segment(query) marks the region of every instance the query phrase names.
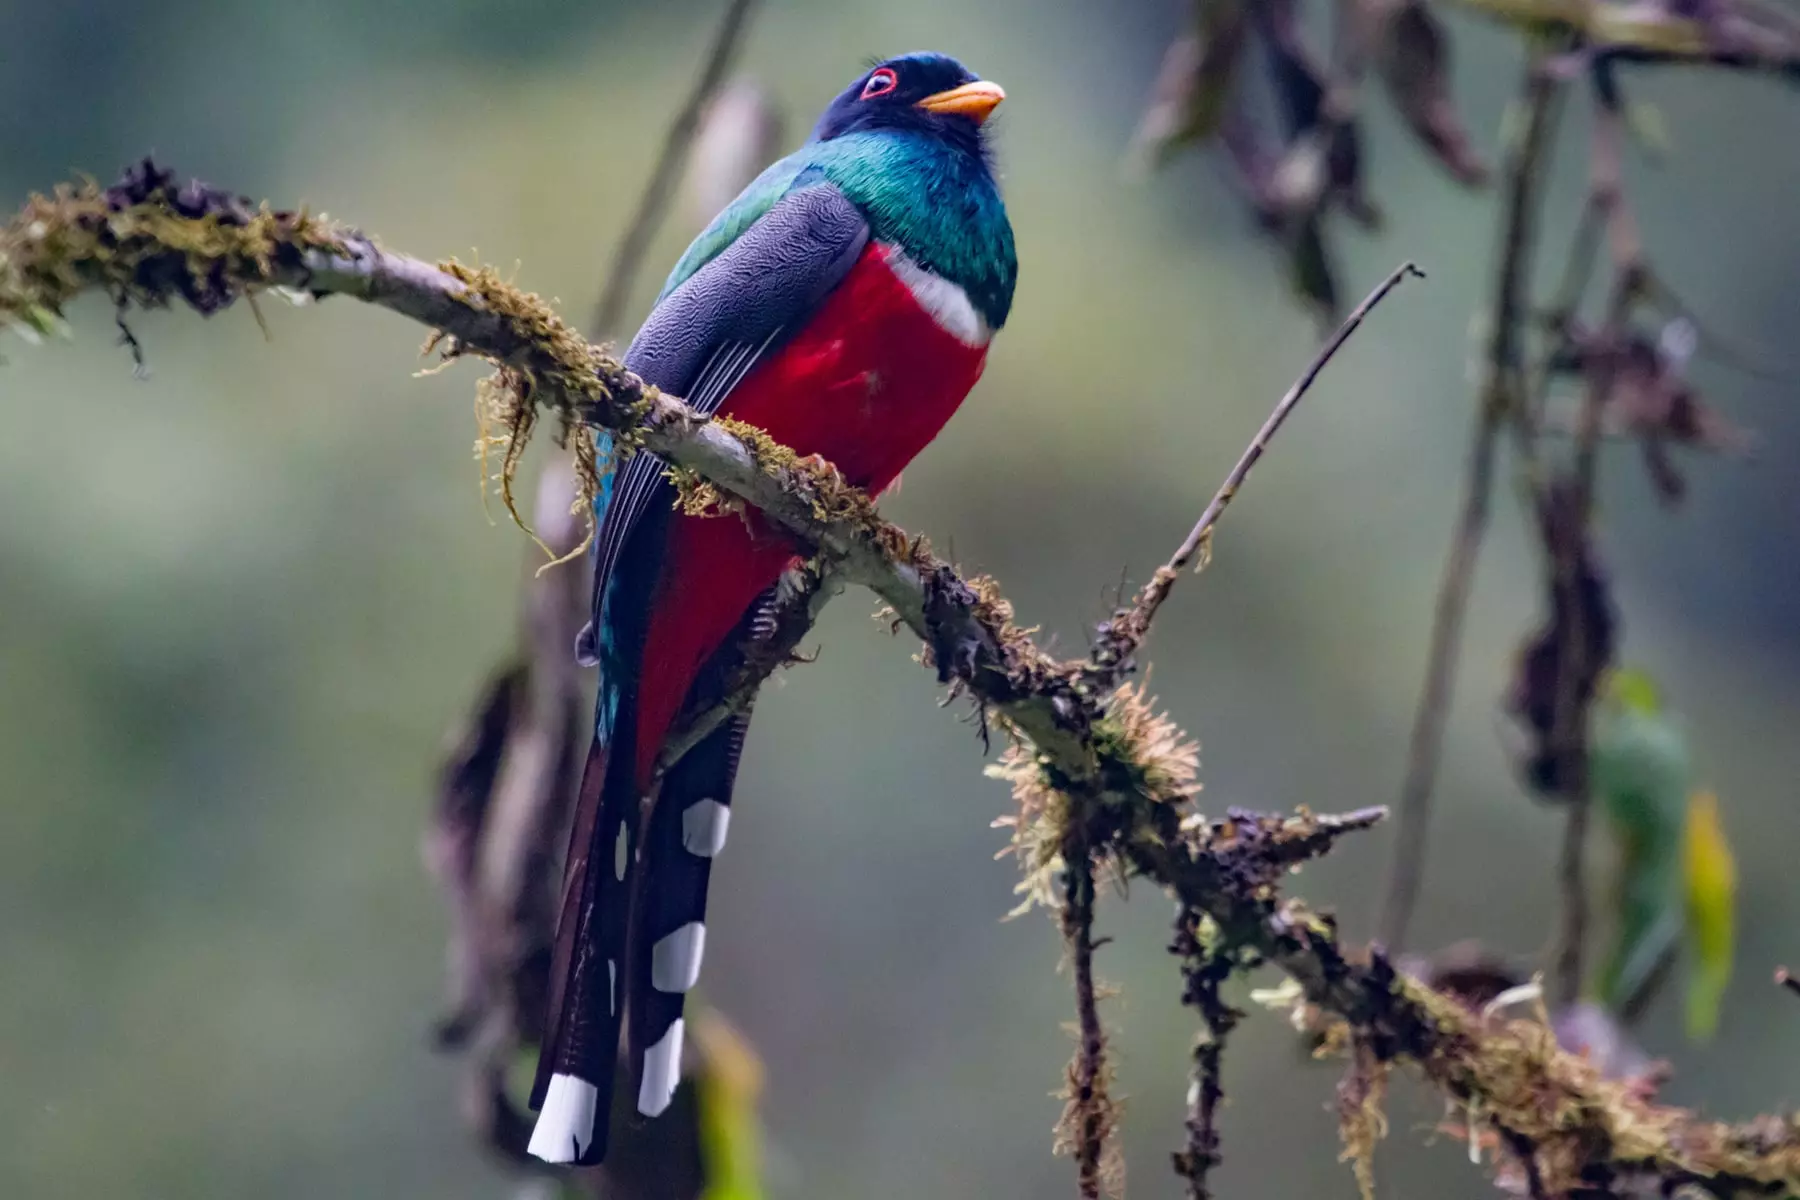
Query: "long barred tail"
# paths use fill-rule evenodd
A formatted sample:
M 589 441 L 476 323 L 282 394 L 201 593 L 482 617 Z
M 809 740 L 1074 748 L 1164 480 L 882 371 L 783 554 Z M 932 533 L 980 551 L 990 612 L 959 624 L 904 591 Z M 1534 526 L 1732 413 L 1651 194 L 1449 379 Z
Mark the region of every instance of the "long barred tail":
M 630 1058 L 637 1081 L 636 1110 L 646 1116 L 657 1116 L 670 1104 L 679 1076 L 685 1024 L 682 1018 L 685 996 L 699 978 L 705 943 L 705 908 L 713 858 L 724 848 L 728 831 L 732 785 L 749 720 L 748 712 L 726 723 L 680 761 L 666 776 L 646 835 L 640 891 L 634 903 L 635 912 L 628 1028 Z
M 634 744 L 631 704 L 620 704 L 609 713 L 603 685 L 601 718 L 579 797 L 553 963 L 547 1026 L 531 1103 L 541 1111 L 528 1148 L 533 1155 L 551 1163 L 597 1164 L 606 1154 L 622 1023 L 627 1032 L 632 1108 L 643 1117 L 657 1117 L 670 1105 L 681 1074 L 685 997 L 699 977 L 705 942 L 705 907 L 712 863 L 727 841 L 732 788 L 750 718 L 748 710 L 727 722 L 688 753 L 664 777 L 655 806 L 645 815 L 626 748 Z M 768 620 L 766 603 L 759 603 L 691 690 L 696 703 L 709 703 L 741 661 L 738 650 L 743 634 L 757 632 Z
M 624 1012 L 623 971 L 628 933 L 630 882 L 637 849 L 635 833 L 639 806 L 633 789 L 606 786 L 617 770 L 603 739 L 596 737 L 586 765 L 571 840 L 552 968 L 546 1028 L 530 1103 L 541 1111 L 528 1147 L 532 1155 L 551 1163 L 593 1164 L 604 1159 L 608 1141 L 610 1104 Z

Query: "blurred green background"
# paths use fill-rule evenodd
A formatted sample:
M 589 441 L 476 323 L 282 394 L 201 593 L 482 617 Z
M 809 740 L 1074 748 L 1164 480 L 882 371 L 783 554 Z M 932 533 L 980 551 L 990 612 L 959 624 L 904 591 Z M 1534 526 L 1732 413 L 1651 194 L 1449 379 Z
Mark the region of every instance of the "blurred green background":
M 446 915 L 417 850 L 443 736 L 513 632 L 522 535 L 483 516 L 471 446 L 473 367 L 415 379 L 418 327 L 341 300 L 304 313 L 267 303 L 271 341 L 246 311 L 136 319 L 155 375 L 136 383 L 100 300 L 75 312 L 76 345 L 4 349 L 0 519 L 0 1197 L 505 1196 L 513 1184 L 466 1140 L 453 1098 L 457 1067 L 428 1047 L 440 995 Z M 883 507 L 1006 586 L 1024 618 L 1075 649 L 1118 585 L 1161 562 L 1314 344 L 1314 332 L 1210 157 L 1190 154 L 1148 182 L 1128 179 L 1122 154 L 1166 42 L 1188 14 L 1176 0 L 1129 3 L 773 0 L 759 17 L 740 63 L 784 103 L 794 137 L 869 55 L 943 48 L 1007 86 L 999 149 L 1024 269 L 1015 313 L 974 398 Z M 1008 806 L 971 733 L 852 593 L 819 626 L 820 662 L 788 674 L 761 703 L 739 789 L 740 821 L 715 883 L 707 986 L 767 1059 L 771 1191 L 791 1197 L 1023 1196 L 1071 1191 L 1070 1166 L 1048 1155 L 1071 1006 L 1049 921 L 1001 922 L 1015 876 L 988 821 Z M 582 317 L 717 11 L 699 2 L 65 3 L 0 5 L 0 194 L 12 202 L 81 170 L 104 178 L 148 150 L 185 173 L 350 220 L 417 255 L 481 257 Z M 1359 295 L 1404 256 L 1432 273 L 1394 296 L 1337 360 L 1224 525 L 1214 567 L 1167 608 L 1151 645 L 1152 687 L 1202 742 L 1208 805 L 1348 807 L 1394 796 L 1472 409 L 1464 359 L 1490 268 L 1494 201 L 1447 184 L 1375 104 L 1368 153 L 1388 232 L 1346 242 L 1344 290 Z M 1739 970 L 1712 1046 L 1682 1041 L 1677 988 L 1660 1000 L 1641 1033 L 1679 1068 L 1668 1096 L 1731 1117 L 1800 1100 L 1800 1011 L 1766 982 L 1773 964 L 1798 960 L 1800 489 L 1796 387 L 1703 365 L 1700 384 L 1763 440 L 1758 463 L 1696 462 L 1686 507 L 1661 513 L 1630 450 L 1613 451 L 1601 500 L 1631 660 L 1657 673 L 1690 726 L 1703 778 L 1718 789 L 1742 870 Z M 1675 157 L 1631 176 L 1655 261 L 1711 324 L 1800 361 L 1800 102 L 1772 85 L 1669 74 L 1633 88 L 1662 109 Z M 1495 734 L 1509 651 L 1539 613 L 1530 549 L 1508 495 L 1479 578 L 1416 945 L 1469 936 L 1529 956 L 1549 937 L 1556 820 L 1514 787 Z M 1170 1195 L 1190 1032 L 1164 951 L 1168 905 L 1142 887 L 1103 910 L 1127 1131 L 1134 1194 Z M 1354 1196 L 1334 1143 L 1330 1069 L 1306 1064 L 1280 1020 L 1260 1017 L 1232 1044 L 1221 1195 Z M 1386 1196 L 1484 1189 L 1455 1143 L 1424 1144 L 1435 1100 L 1403 1101 L 1383 1161 Z M 1517 63 L 1506 35 L 1459 20 L 1457 96 L 1490 157 Z M 1390 834 L 1358 838 L 1295 885 L 1363 936 L 1371 924 Z M 1584 151 L 1578 122 L 1562 147 L 1550 248 L 1571 225 Z M 639 314 L 693 227 L 674 219 L 639 287 Z

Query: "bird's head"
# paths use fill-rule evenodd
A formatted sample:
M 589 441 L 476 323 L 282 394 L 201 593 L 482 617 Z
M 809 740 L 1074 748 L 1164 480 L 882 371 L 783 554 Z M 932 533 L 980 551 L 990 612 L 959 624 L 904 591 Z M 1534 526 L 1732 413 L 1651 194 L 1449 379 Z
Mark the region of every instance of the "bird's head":
M 996 84 L 981 79 L 955 59 L 943 54 L 925 52 L 905 55 L 877 63 L 841 93 L 826 109 L 814 130 L 814 140 L 825 141 L 850 133 L 892 130 L 925 133 L 979 151 L 983 149 L 981 126 L 1006 93 Z

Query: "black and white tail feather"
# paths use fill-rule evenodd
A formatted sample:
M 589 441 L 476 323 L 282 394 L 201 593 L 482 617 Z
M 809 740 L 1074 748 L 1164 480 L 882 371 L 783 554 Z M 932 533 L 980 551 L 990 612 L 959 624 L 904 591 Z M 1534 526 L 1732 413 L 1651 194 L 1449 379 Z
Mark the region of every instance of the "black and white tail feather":
M 634 796 L 631 787 L 622 788 L 603 748 L 590 755 L 584 793 L 595 777 L 613 786 L 591 809 L 600 815 L 582 844 L 609 849 L 584 856 L 579 873 L 570 873 L 563 918 L 572 922 L 572 937 L 559 936 L 557 960 L 570 959 L 568 992 L 551 998 L 552 1027 L 547 1033 L 533 1103 L 542 1106 L 529 1146 L 531 1154 L 551 1163 L 598 1164 L 606 1153 L 622 1025 L 634 1112 L 645 1118 L 658 1116 L 669 1107 L 680 1079 L 685 1032 L 685 997 L 698 980 L 705 946 L 705 910 L 713 860 L 726 844 L 733 784 L 750 717 L 748 710 L 725 723 L 666 772 L 654 803 L 610 804 L 615 796 Z M 693 694 L 698 704 L 710 703 L 724 681 L 742 661 L 736 650 L 717 656 Z M 753 610 L 744 633 L 769 619 L 766 600 Z

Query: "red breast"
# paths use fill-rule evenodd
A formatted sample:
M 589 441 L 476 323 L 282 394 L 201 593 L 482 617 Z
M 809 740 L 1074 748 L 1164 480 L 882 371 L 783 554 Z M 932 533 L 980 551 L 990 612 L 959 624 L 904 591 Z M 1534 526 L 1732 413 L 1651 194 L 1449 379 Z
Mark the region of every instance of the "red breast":
M 893 247 L 872 243 L 802 331 L 739 383 L 721 412 L 758 427 L 803 455 L 820 454 L 857 485 L 877 494 L 936 436 L 979 378 L 986 360 L 987 330 L 959 288 L 915 265 Z M 770 585 L 796 552 L 793 543 L 761 522 L 732 517 L 696 518 L 678 514 L 670 521 L 667 547 L 646 640 L 639 695 L 637 758 L 641 786 L 647 786 L 657 752 L 699 668 L 712 655 L 760 592 Z

